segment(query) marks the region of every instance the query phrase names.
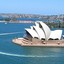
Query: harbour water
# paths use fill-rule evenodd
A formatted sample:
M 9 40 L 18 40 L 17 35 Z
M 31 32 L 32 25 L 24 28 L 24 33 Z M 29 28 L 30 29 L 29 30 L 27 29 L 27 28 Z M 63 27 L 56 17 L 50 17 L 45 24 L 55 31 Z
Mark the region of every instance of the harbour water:
M 16 24 L 12 23 L 4 24 L 6 23 L 0 23 L 0 64 L 64 64 L 64 48 L 59 47 L 61 48 L 58 48 L 54 47 L 56 48 L 50 47 L 24 47 L 17 45 L 13 43 L 12 44 L 12 40 L 13 38 L 22 37 L 24 34 L 25 33 L 24 28 L 26 28 L 32 25 L 33 24 L 18 24 L 14 23 Z

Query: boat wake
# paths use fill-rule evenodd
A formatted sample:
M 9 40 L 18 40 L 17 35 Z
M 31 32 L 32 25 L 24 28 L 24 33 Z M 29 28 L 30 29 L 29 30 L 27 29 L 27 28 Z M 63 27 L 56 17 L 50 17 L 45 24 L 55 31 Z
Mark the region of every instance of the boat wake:
M 4 55 L 16 57 L 60 57 L 58 56 L 52 55 L 48 55 L 44 56 L 46 55 L 41 56 L 35 55 L 26 55 L 14 54 L 4 52 L 0 52 L 0 55 Z
M 12 32 L 10 33 L 1 33 L 0 35 L 8 35 L 13 34 L 22 33 L 24 32 Z

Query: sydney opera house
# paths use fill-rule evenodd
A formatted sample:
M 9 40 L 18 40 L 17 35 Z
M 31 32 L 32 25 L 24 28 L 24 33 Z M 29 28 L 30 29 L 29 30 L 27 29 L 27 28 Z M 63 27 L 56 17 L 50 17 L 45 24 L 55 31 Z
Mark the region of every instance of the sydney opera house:
M 21 38 L 13 39 L 13 42 L 17 44 L 31 46 L 32 45 L 39 46 L 53 46 L 58 43 L 58 44 L 61 43 L 63 44 L 62 46 L 64 45 L 63 43 L 64 41 L 64 40 L 60 40 L 62 39 L 62 30 L 61 29 L 57 30 L 53 30 L 53 32 L 44 22 L 40 21 L 37 21 L 36 20 L 35 25 L 29 27 L 31 28 L 25 28 L 26 36 L 23 38 Z M 45 45 L 45 44 L 46 44 L 47 45 Z M 52 45 L 50 45 L 50 44 L 51 44 Z
M 33 39 L 31 38 L 36 38 L 42 40 L 42 39 L 46 40 L 51 39 L 56 39 L 60 40 L 61 39 L 62 31 L 63 30 L 57 30 L 51 31 L 49 27 L 44 23 L 41 21 L 37 21 L 36 23 L 35 21 L 35 26 L 31 26 L 31 28 L 27 28 L 25 29 L 27 36 L 27 37 Z

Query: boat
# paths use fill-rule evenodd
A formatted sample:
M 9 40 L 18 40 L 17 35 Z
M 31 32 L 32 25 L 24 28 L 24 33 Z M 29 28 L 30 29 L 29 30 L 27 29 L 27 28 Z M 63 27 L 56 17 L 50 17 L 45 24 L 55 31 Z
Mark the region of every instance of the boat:
M 4 23 L 7 24 L 7 22 Z
M 64 47 L 64 39 L 62 37 L 62 30 L 61 29 L 55 30 L 52 31 L 44 22 L 40 21 L 36 21 L 35 24 L 35 25 L 29 27 L 31 28 L 25 28 L 26 36 L 25 37 L 17 38 L 13 39 L 12 42 L 16 44 L 18 44 L 22 46 L 37 46 L 50 47 Z

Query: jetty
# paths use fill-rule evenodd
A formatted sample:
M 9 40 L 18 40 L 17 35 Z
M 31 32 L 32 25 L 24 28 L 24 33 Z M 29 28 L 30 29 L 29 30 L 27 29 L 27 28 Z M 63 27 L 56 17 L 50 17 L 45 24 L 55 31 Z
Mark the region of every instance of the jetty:
M 41 21 L 39 21 L 35 22 L 35 25 L 31 26 L 29 27 L 31 28 L 25 28 L 26 34 L 26 36 L 21 38 L 15 38 L 11 41 L 14 43 L 22 46 L 36 46 L 49 47 L 64 47 L 64 39 L 62 37 L 62 30 L 61 29 L 53 30 L 54 31 L 50 30 L 50 29 L 46 24 Z

